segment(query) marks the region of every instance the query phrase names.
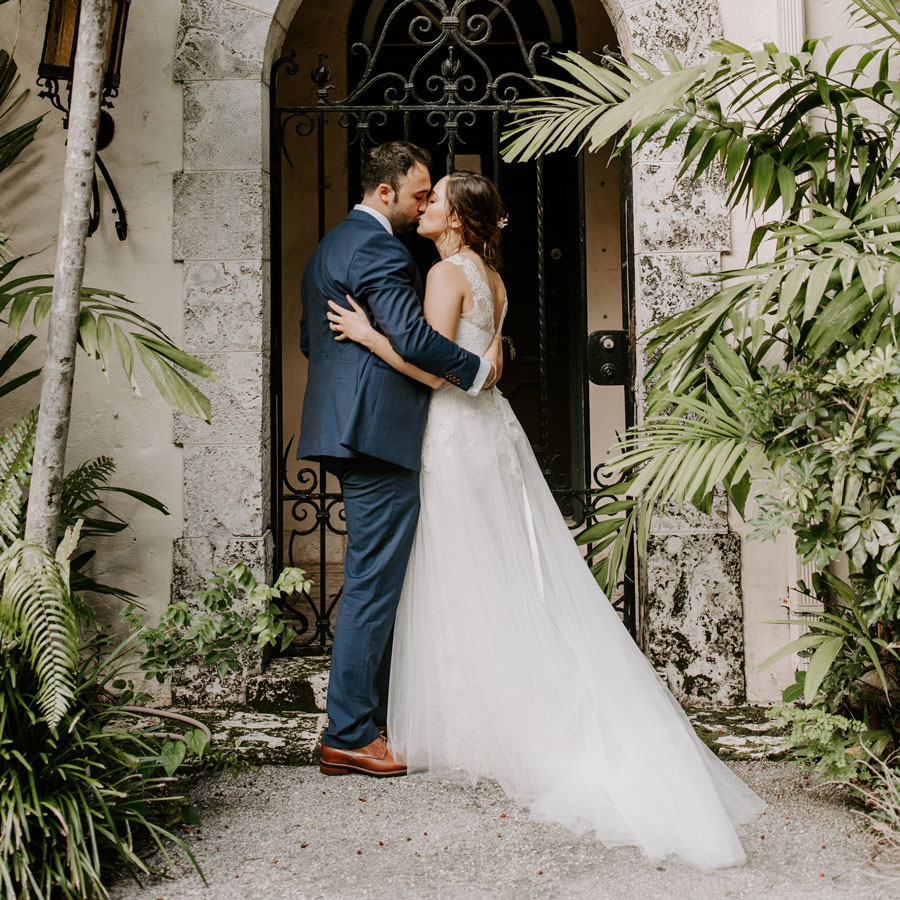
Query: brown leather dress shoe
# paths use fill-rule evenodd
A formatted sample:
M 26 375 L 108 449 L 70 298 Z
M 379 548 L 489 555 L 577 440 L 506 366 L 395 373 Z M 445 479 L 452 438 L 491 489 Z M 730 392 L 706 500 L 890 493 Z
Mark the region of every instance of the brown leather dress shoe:
M 372 743 L 364 747 L 351 749 L 340 749 L 321 745 L 321 753 L 320 770 L 323 774 L 335 776 L 356 773 L 376 777 L 396 777 L 408 774 L 406 764 L 399 758 L 393 755 L 385 737 L 380 733 Z

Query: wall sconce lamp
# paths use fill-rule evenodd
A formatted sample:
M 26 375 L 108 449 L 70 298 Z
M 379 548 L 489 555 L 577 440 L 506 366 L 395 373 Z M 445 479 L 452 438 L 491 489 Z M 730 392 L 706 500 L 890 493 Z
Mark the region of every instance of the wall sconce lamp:
M 42 57 L 38 70 L 37 85 L 42 88 L 38 96 L 48 98 L 54 107 L 64 113 L 63 127 L 68 129 L 68 121 L 81 0 L 50 0 Z M 112 0 L 111 17 L 101 103 L 102 107 L 113 108 L 112 99 L 118 96 L 122 55 L 130 0 Z M 118 217 L 115 226 L 119 241 L 127 238 L 127 221 L 124 207 L 108 171 L 99 154 L 113 139 L 115 127 L 112 117 L 106 109 L 101 109 L 98 133 L 98 152 L 96 163 L 109 189 L 114 205 L 112 212 Z M 99 190 L 95 173 L 92 188 L 93 200 L 88 235 L 93 234 L 99 226 L 100 216 Z M 66 81 L 67 100 L 62 99 L 60 87 Z

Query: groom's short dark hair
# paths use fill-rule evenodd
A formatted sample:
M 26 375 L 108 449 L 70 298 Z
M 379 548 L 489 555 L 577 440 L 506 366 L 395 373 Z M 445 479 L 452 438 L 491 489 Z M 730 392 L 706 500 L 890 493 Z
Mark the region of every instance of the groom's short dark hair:
M 398 190 L 400 181 L 418 162 L 427 167 L 431 166 L 431 156 L 425 149 L 404 141 L 391 141 L 372 147 L 364 153 L 361 166 L 361 185 L 363 196 L 375 190 L 379 184 L 388 183 L 394 191 Z

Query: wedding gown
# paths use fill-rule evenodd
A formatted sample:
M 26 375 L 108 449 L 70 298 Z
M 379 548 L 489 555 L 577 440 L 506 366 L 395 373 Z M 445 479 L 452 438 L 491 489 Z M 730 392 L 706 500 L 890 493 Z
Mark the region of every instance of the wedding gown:
M 529 808 L 534 819 L 562 823 L 577 832 L 592 830 L 605 845 L 635 844 L 654 862 L 672 853 L 703 869 L 739 864 L 746 859 L 733 823 L 750 822 L 766 805 L 700 741 L 683 711 L 635 644 L 591 574 L 545 482 L 528 441 L 508 402 L 495 388 L 473 396 L 446 385 L 433 393 L 425 431 L 420 489 L 421 511 L 395 624 L 387 729 L 394 749 L 406 758 L 409 769 L 497 780 L 510 798 Z M 456 343 L 475 354 L 484 354 L 494 334 L 494 308 L 490 290 L 473 260 L 458 255 L 449 258 L 462 269 L 472 286 L 475 304 L 460 317 Z

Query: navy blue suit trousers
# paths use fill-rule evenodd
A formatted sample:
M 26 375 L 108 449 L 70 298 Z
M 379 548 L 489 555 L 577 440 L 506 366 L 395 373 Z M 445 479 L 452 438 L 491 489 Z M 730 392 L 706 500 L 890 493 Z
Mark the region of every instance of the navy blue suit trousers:
M 348 539 L 345 561 L 345 581 L 336 621 L 327 704 L 329 724 L 321 739 L 324 745 L 344 749 L 363 747 L 376 739 L 378 726 L 386 723 L 392 631 L 419 513 L 419 472 L 379 459 L 329 459 L 325 465 L 340 478 L 344 501 Z

